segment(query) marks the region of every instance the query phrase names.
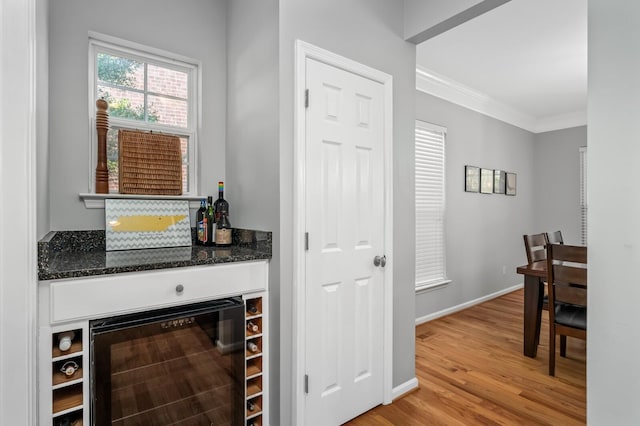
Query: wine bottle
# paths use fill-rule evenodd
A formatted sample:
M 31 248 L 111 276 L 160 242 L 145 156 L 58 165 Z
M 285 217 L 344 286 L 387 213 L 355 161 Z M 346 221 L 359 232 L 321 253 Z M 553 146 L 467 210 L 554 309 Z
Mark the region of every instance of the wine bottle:
M 255 403 L 252 401 L 247 401 L 247 407 L 248 411 L 249 411 L 253 412 L 256 408 Z
M 216 224 L 224 211 L 228 216 L 229 212 L 229 206 L 228 202 L 224 198 L 224 184 L 222 181 L 218 181 L 218 192 L 219 196 L 214 205 L 215 217 Z
M 254 342 L 250 341 L 247 344 L 247 349 L 251 352 L 253 353 L 257 353 L 259 349 L 258 348 L 258 347 Z
M 206 204 L 204 199 L 202 199 L 200 207 L 196 213 L 196 244 L 200 245 L 204 245 L 206 241 L 207 235 L 207 228 L 205 220 L 206 208 Z
M 247 303 L 247 312 L 252 315 L 254 315 L 258 313 L 258 310 L 255 304 L 251 303 Z
M 232 231 L 230 222 L 229 222 L 227 213 L 223 212 L 218 220 L 216 224 L 215 239 L 215 245 L 223 247 L 232 245 Z
M 251 321 L 250 320 L 247 324 L 247 330 L 254 333 L 259 331 L 259 326 Z
M 208 204 L 206 209 L 205 216 L 207 220 L 207 226 L 208 224 L 207 232 L 208 230 L 206 242 L 205 244 L 210 246 L 214 245 L 215 216 L 213 204 L 212 205 L 213 197 L 208 195 L 207 202 Z
M 75 336 L 75 335 L 74 331 L 67 331 L 69 332 L 64 332 L 59 334 L 58 337 L 59 342 L 58 346 L 60 351 L 62 352 L 66 352 L 67 351 L 71 348 L 73 340 Z

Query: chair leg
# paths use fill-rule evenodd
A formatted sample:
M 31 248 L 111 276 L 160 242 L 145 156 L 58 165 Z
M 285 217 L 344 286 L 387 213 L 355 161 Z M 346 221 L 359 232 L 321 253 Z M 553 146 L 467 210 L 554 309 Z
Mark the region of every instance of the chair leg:
M 566 356 L 567 336 L 563 335 L 561 335 L 560 338 L 560 354 L 562 357 L 566 357 Z
M 553 325 L 550 321 L 549 327 L 550 331 L 549 350 L 549 376 L 555 376 L 555 342 L 556 340 L 554 323 Z

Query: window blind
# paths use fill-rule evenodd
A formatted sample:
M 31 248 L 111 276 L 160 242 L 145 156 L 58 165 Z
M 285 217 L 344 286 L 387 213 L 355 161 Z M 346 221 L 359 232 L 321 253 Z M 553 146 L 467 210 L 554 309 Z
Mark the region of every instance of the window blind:
M 587 246 L 587 210 L 588 206 L 587 197 L 587 147 L 579 147 L 580 169 L 580 216 L 581 232 L 581 244 Z
M 445 128 L 421 121 L 416 121 L 415 126 L 415 203 L 416 225 L 416 261 L 415 282 L 416 288 L 440 283 L 446 280 L 445 269 L 444 224 L 445 198 Z

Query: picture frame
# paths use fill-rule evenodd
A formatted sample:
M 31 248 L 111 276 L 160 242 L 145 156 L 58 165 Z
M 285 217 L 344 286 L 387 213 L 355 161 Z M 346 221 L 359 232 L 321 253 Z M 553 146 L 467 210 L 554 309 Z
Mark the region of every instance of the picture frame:
M 508 172 L 506 173 L 505 188 L 505 193 L 506 195 L 515 196 L 516 194 L 517 181 L 517 177 L 516 173 L 512 173 Z
M 475 166 L 465 165 L 465 192 L 480 192 L 480 168 Z
M 488 169 L 482 168 L 480 172 L 480 192 L 486 194 L 492 194 L 494 190 L 494 169 Z
M 494 170 L 494 185 L 493 192 L 497 194 L 503 194 L 505 193 L 506 185 L 506 172 L 501 170 Z

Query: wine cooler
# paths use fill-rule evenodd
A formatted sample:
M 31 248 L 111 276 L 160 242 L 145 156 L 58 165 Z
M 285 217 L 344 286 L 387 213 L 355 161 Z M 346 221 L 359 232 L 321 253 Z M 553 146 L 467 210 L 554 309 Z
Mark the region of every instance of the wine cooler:
M 91 394 L 92 398 L 91 415 L 92 424 L 126 426 L 141 425 L 243 425 L 245 416 L 245 308 L 242 298 L 225 299 L 91 321 L 90 325 Z

